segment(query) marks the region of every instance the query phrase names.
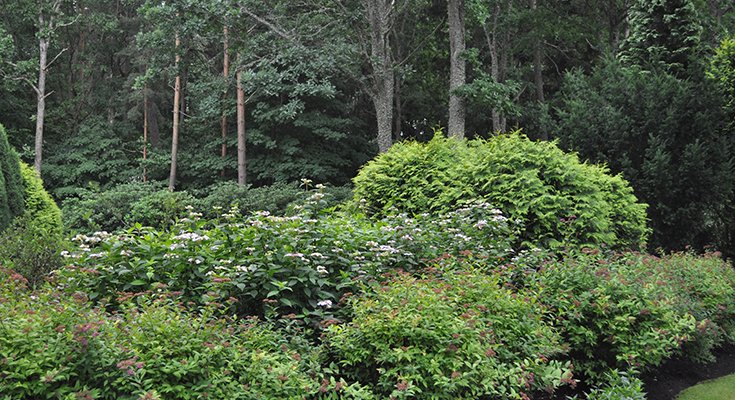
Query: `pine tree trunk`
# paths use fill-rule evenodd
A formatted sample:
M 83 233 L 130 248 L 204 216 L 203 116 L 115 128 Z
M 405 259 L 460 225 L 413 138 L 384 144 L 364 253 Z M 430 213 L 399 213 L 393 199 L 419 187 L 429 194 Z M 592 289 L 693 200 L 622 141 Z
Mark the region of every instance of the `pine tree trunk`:
M 143 90 L 144 99 L 143 110 L 144 115 L 143 132 L 143 147 L 142 151 L 143 159 L 143 182 L 147 182 L 147 172 L 145 164 L 147 160 L 148 132 L 149 122 L 149 116 L 148 109 L 149 111 L 148 88 L 146 83 Z
M 37 101 L 36 126 L 35 135 L 35 153 L 34 168 L 40 175 L 41 171 L 42 161 L 43 139 L 45 112 L 45 103 L 46 95 L 45 90 L 47 70 L 47 58 L 50 39 L 46 37 L 39 40 L 39 73 L 36 87 Z M 39 26 L 44 27 L 44 20 L 42 14 L 39 17 Z
M 237 131 L 238 153 L 238 185 L 243 186 L 246 184 L 246 142 L 245 119 L 245 96 L 241 78 L 242 73 L 238 70 L 236 74 L 237 86 Z
M 540 105 L 545 102 L 544 87 L 543 77 L 542 50 L 542 44 L 541 37 L 537 35 L 534 45 L 534 80 L 536 91 L 536 97 L 539 104 Z M 548 134 L 545 130 L 540 133 L 540 140 L 548 140 Z M 531 7 L 533 11 L 537 11 L 537 0 L 531 0 Z
M 180 111 L 181 77 L 178 71 L 180 61 L 180 57 L 178 53 L 180 45 L 180 38 L 177 32 L 175 42 L 175 48 L 177 53 L 175 59 L 175 66 L 177 70 L 177 74 L 175 80 L 174 92 L 173 113 L 172 141 L 171 164 L 168 190 L 173 191 L 174 190 L 177 173 L 177 155 L 179 143 L 180 115 Z
M 448 134 L 460 138 L 465 137 L 465 106 L 463 98 L 454 93 L 458 88 L 465 84 L 466 79 L 465 66 L 465 62 L 462 58 L 462 54 L 465 50 L 464 5 L 464 0 L 448 0 L 448 13 L 450 56 L 450 84 Z
M 223 77 L 226 83 L 229 73 L 229 56 L 228 51 L 229 41 L 228 28 L 226 25 L 223 29 Z M 221 149 L 221 157 L 223 161 L 226 157 L 227 153 L 227 146 L 226 141 L 227 137 L 228 123 L 225 111 L 223 110 L 221 118 L 221 136 L 222 140 Z M 225 168 L 221 172 L 221 176 L 225 176 Z M 225 99 L 226 97 L 227 90 L 225 90 Z

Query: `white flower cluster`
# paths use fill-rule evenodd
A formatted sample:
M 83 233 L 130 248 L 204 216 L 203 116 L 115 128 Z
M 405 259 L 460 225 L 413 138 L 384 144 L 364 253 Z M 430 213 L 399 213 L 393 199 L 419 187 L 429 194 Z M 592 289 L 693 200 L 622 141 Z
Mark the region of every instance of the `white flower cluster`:
M 206 235 L 199 235 L 198 233 L 192 232 L 184 232 L 172 238 L 175 240 L 184 241 L 188 240 L 189 241 L 195 242 L 209 240 L 209 237 Z

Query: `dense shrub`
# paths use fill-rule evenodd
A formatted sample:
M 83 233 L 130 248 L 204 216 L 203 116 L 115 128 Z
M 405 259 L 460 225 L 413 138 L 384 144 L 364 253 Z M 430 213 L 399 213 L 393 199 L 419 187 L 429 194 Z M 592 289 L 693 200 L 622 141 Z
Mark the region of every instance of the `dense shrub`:
M 639 281 L 648 287 L 655 288 L 655 300 L 662 303 L 670 303 L 679 315 L 689 314 L 694 316 L 696 329 L 691 340 L 685 343 L 684 355 L 694 361 L 703 362 L 714 361 L 713 351 L 725 341 L 735 342 L 735 271 L 730 263 L 723 261 L 719 253 L 710 253 L 700 256 L 689 253 L 676 253 L 660 257 L 636 254 L 629 254 L 623 258 L 627 267 L 625 273 L 631 278 Z
M 172 226 L 175 222 L 187 215 L 189 210 L 195 202 L 195 198 L 186 192 L 173 192 L 166 190 L 160 190 L 144 196 L 132 204 L 129 215 L 124 220 L 127 226 L 132 226 L 136 224 L 159 228 L 164 228 Z
M 442 212 L 465 202 L 480 199 L 494 204 L 512 219 L 520 219 L 524 225 L 520 238 L 531 243 L 554 247 L 563 242 L 578 244 L 605 244 L 615 247 L 641 247 L 647 235 L 645 205 L 638 203 L 629 186 L 620 176 L 611 176 L 605 167 L 581 163 L 575 154 L 565 154 L 552 143 L 531 141 L 517 133 L 495 136 L 488 140 L 461 141 L 437 135 L 430 143 L 401 142 L 363 167 L 355 180 L 355 200 L 360 201 L 369 213 L 385 214 L 394 209 L 409 213 Z
M 63 233 L 63 227 L 61 211 L 48 192 L 44 189 L 43 182 L 35 170 L 21 161 L 20 168 L 23 182 L 25 213 L 28 219 L 27 223 L 31 224 L 35 228 L 42 230 L 50 234 L 59 235 Z
M 143 301 L 142 307 L 128 303 L 115 316 L 91 307 L 83 293 L 66 296 L 49 289 L 31 292 L 24 288 L 24 277 L 3 269 L 0 277 L 0 398 L 10 399 L 57 398 L 131 399 L 283 399 L 301 399 L 317 390 L 318 382 L 307 374 L 301 366 L 299 355 L 292 350 L 285 338 L 255 320 L 237 322 L 212 318 L 211 309 L 203 309 L 201 313 L 183 312 L 179 307 L 164 299 Z
M 67 245 L 62 236 L 63 228 L 60 210 L 52 198 L 44 188 L 43 183 L 37 173 L 29 166 L 21 162 L 20 167 L 22 181 L 24 204 L 24 211 L 22 215 L 15 218 L 12 223 L 0 236 L 0 265 L 11 266 L 29 280 L 32 285 L 36 285 L 53 270 L 62 266 L 62 260 L 60 253 Z
M 79 249 L 68 256 L 73 264 L 61 271 L 81 290 L 87 291 L 93 299 L 113 301 L 118 292 L 141 292 L 164 283 L 169 290 L 180 291 L 183 300 L 201 303 L 233 297 L 239 300 L 237 307 L 241 314 L 264 314 L 267 309 L 283 314 L 293 312 L 304 315 L 315 314 L 316 319 L 336 309 L 343 293 L 355 290 L 358 281 L 372 279 L 394 268 L 416 269 L 445 254 L 463 254 L 485 259 L 490 265 L 510 256 L 509 244 L 512 239 L 512 228 L 500 213 L 484 204 L 463 208 L 440 218 L 432 218 L 427 215 L 410 218 L 404 215 L 392 216 L 380 221 L 373 221 L 363 216 L 347 214 L 315 215 L 309 212 L 312 204 L 322 200 L 318 191 L 302 208 L 302 213 L 288 217 L 271 216 L 266 211 L 244 218 L 228 212 L 219 220 L 199 220 L 196 212 L 169 230 L 135 229 L 116 235 L 100 232 L 91 236 L 78 235 Z
M 126 223 L 126 218 L 130 213 L 133 205 L 143 197 L 153 193 L 161 188 L 150 184 L 136 183 L 129 183 L 120 185 L 106 191 L 87 190 L 82 192 L 79 197 L 68 198 L 62 202 L 63 216 L 66 227 L 71 230 L 86 233 L 102 230 L 111 231 L 124 227 Z
M 446 273 L 432 272 L 420 278 L 403 273 L 352 301 L 354 319 L 349 323 L 329 326 L 327 341 L 347 377 L 371 386 L 381 398 L 462 399 L 493 398 L 522 399 L 535 392 L 550 391 L 566 382 L 571 382 L 571 372 L 565 363 L 552 359 L 561 352 L 560 338 L 542 318 L 543 312 L 533 295 L 529 293 L 519 296 L 499 287 L 498 278 L 473 272 L 451 270 Z
M 694 306 L 685 302 L 675 294 L 679 289 L 680 281 L 663 281 L 662 276 L 671 273 L 659 265 L 648 262 L 649 258 L 635 254 L 606 257 L 593 250 L 558 261 L 551 259 L 537 272 L 529 272 L 521 279 L 516 277 L 515 284 L 540 292 L 540 301 L 549 306 L 551 311 L 549 316 L 562 334 L 570 350 L 569 354 L 580 371 L 593 378 L 611 368 L 634 368 L 642 370 L 656 366 L 681 350 L 683 344 L 693 340 L 696 327 L 700 323 L 687 309 Z M 690 275 L 692 285 L 706 284 L 709 278 L 700 278 Z M 718 307 L 712 303 L 708 308 L 712 312 L 718 312 Z M 690 270 L 698 270 L 699 261 Z
M 215 218 L 235 206 L 238 213 L 247 214 L 259 211 L 267 211 L 275 215 L 283 215 L 289 212 L 290 206 L 300 204 L 313 193 L 307 188 L 294 184 L 278 183 L 262 187 L 240 186 L 233 182 L 222 182 L 201 190 L 169 192 L 154 184 L 132 183 L 120 185 L 106 191 L 85 190 L 78 197 L 68 198 L 63 203 L 65 224 L 73 232 L 90 233 L 96 231 L 113 231 L 130 227 L 138 223 L 156 228 L 163 228 L 169 226 L 176 220 L 186 216 L 186 206 L 193 206 L 199 210 L 208 218 Z M 324 208 L 332 207 L 351 197 L 351 190 L 347 187 L 325 187 L 321 191 L 325 196 Z
M 7 227 L 15 217 L 21 215 L 24 207 L 23 198 L 23 189 L 19 166 L 19 159 L 14 150 L 10 147 L 4 127 L 0 124 L 0 231 Z

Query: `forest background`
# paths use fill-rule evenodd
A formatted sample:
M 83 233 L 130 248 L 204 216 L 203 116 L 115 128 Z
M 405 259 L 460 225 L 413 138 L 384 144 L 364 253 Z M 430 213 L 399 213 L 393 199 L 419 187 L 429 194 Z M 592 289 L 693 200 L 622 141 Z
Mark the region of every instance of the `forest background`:
M 553 140 L 591 162 L 602 162 L 631 182 L 639 199 L 647 203 L 653 234 L 649 244 L 652 250 L 714 247 L 731 256 L 735 251 L 735 123 L 735 10 L 727 0 L 547 0 L 348 0 L 198 1 L 0 0 L 0 121 L 7 129 L 10 142 L 25 161 L 34 162 L 51 194 L 63 204 L 124 184 L 145 182 L 195 194 L 211 192 L 213 187 L 227 181 L 255 187 L 305 178 L 334 185 L 347 185 L 361 165 L 399 140 L 427 141 L 439 130 L 455 136 L 482 137 L 518 129 L 535 140 Z

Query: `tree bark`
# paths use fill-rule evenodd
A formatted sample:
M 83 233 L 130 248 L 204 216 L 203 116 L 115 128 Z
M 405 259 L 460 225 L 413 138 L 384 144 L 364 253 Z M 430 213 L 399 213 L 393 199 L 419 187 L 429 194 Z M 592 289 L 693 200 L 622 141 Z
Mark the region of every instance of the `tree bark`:
M 144 100 L 143 109 L 144 116 L 143 131 L 143 147 L 142 151 L 143 161 L 143 182 L 147 182 L 147 172 L 145 163 L 147 160 L 148 133 L 149 122 L 149 113 L 148 88 L 146 83 L 143 89 Z
M 174 92 L 173 113 L 172 141 L 171 164 L 168 190 L 172 191 L 174 190 L 177 173 L 177 156 L 179 141 L 179 130 L 180 112 L 181 114 L 180 105 L 181 81 L 181 77 L 178 71 L 180 60 L 180 56 L 178 53 L 180 45 L 180 38 L 177 32 L 175 40 L 175 47 L 176 51 L 175 62 L 175 66 L 177 70 L 177 74 L 175 80 Z
M 534 44 L 534 80 L 536 91 L 536 98 L 539 104 L 544 103 L 545 101 L 543 76 L 542 51 L 542 37 L 537 33 Z M 540 133 L 540 139 L 545 141 L 548 140 L 548 134 L 545 130 Z M 537 9 L 537 0 L 531 0 L 531 8 L 535 13 Z
M 394 7 L 394 1 L 380 0 L 364 0 L 366 8 L 370 31 L 371 49 L 372 83 L 370 93 L 376 112 L 377 132 L 377 138 L 378 148 L 380 153 L 386 152 L 392 145 L 392 128 L 395 78 L 391 51 L 390 36 Z
M 45 90 L 47 70 L 47 58 L 50 39 L 47 37 L 42 37 L 39 41 L 39 72 L 37 84 L 35 88 L 37 99 L 36 127 L 35 132 L 35 151 L 34 168 L 40 175 L 41 171 L 42 161 L 43 139 L 45 112 L 45 103 L 46 95 Z M 39 26 L 42 30 L 44 26 L 44 19 L 42 14 L 39 14 Z
M 241 78 L 242 73 L 238 70 L 236 74 L 237 86 L 237 131 L 238 153 L 238 185 L 243 186 L 246 184 L 246 142 L 245 119 L 245 96 Z
M 229 73 L 229 52 L 228 54 L 229 40 L 228 28 L 226 25 L 223 29 L 223 77 L 226 83 Z M 227 137 L 228 123 L 226 113 L 223 108 L 223 111 L 221 117 L 221 136 L 222 140 L 221 149 L 221 157 L 223 161 L 226 157 L 227 153 L 227 146 L 226 141 Z M 225 168 L 221 172 L 221 177 L 225 175 Z M 227 90 L 225 89 L 224 95 L 226 99 Z
M 455 93 L 456 90 L 466 83 L 465 61 L 462 57 L 465 50 L 464 0 L 448 0 L 448 13 L 450 56 L 450 69 L 448 134 L 460 138 L 464 138 L 465 134 L 465 108 L 464 99 Z

